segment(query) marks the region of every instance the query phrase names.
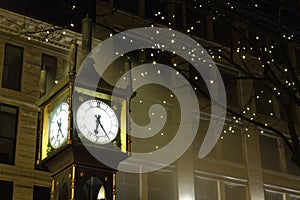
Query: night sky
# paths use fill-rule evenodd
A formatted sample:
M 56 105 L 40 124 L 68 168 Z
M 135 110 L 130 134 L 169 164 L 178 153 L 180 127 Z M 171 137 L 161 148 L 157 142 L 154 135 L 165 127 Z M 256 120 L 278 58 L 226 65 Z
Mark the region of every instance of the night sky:
M 5 9 L 19 13 L 25 15 L 63 27 L 67 26 L 67 27 L 76 31 L 81 31 L 81 20 L 86 16 L 87 12 L 92 19 L 96 18 L 95 17 L 95 9 L 96 5 L 95 0 L 20 0 L 0 0 L 0 7 Z M 76 24 L 74 28 L 70 27 L 70 23 Z M 73 9 L 73 5 L 77 6 Z

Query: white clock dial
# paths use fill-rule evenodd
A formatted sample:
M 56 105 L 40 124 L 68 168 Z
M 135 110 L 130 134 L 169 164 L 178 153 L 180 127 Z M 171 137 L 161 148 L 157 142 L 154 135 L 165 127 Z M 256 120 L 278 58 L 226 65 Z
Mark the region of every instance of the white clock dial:
M 114 111 L 110 106 L 103 102 L 99 100 L 87 100 L 80 105 L 78 109 L 76 119 L 77 123 L 77 127 L 79 131 L 85 138 L 94 143 L 99 144 L 106 144 L 114 140 L 118 133 L 119 125 L 117 117 Z
M 68 127 L 68 104 L 64 102 L 63 102 L 56 107 L 51 114 L 50 118 L 49 135 L 50 143 L 53 148 L 57 148 L 61 146 L 66 140 L 67 139 Z

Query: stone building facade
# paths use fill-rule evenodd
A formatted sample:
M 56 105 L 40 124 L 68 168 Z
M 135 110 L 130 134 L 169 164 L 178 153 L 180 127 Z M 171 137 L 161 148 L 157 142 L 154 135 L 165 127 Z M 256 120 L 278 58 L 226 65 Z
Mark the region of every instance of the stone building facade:
M 81 34 L 67 30 L 24 16 L 1 9 L 0 30 L 0 80 L 2 84 L 0 90 L 0 194 L 7 190 L 7 199 L 39 199 L 37 195 L 44 195 L 49 194 L 51 186 L 50 173 L 36 165 L 37 155 L 37 140 L 39 121 L 39 109 L 35 104 L 41 93 L 39 83 L 41 70 L 46 69 L 48 73 L 47 92 L 68 74 L 69 59 L 69 51 L 72 40 L 76 39 L 79 46 L 81 45 Z M 141 174 L 117 173 L 117 199 L 128 200 L 178 199 L 187 200 L 210 199 L 221 200 L 225 199 L 270 200 L 295 200 L 300 199 L 300 170 L 292 164 L 288 158 L 289 154 L 282 141 L 272 134 L 262 134 L 257 127 L 249 127 L 245 129 L 240 127 L 234 128 L 235 134 L 228 135 L 223 134 L 213 151 L 204 159 L 198 159 L 198 152 L 207 123 L 205 119 L 194 143 L 180 159 L 159 171 Z M 101 14 L 111 12 L 113 4 L 109 1 L 98 1 L 96 23 L 93 34 L 98 40 L 93 40 L 93 48 L 101 40 L 105 39 L 116 32 L 137 27 L 149 26 L 156 23 L 146 17 L 145 2 L 137 5 L 137 12 L 131 12 L 119 10 L 104 18 Z M 210 40 L 214 40 L 213 24 L 208 23 L 205 30 L 207 39 L 198 38 L 201 44 L 214 45 Z M 299 44 L 291 44 L 289 52 L 295 65 L 300 66 L 297 56 L 300 48 Z M 250 91 L 248 82 L 241 82 L 233 87 L 237 90 Z M 225 74 L 231 77 L 237 72 L 221 62 Z M 78 58 L 78 67 L 83 58 L 82 52 L 79 47 Z M 280 116 L 279 105 L 274 105 L 274 113 Z M 173 21 L 183 27 L 187 26 L 185 21 Z M 174 12 L 179 8 L 172 4 L 169 10 Z M 242 97 L 235 96 L 240 104 L 244 103 Z M 233 129 L 228 121 L 226 128 L 228 132 Z M 139 148 L 139 144 L 132 141 L 133 148 Z M 180 8 L 184 11 L 184 4 L 177 2 Z M 137 60 L 146 55 L 140 55 Z M 297 114 L 299 123 L 299 108 Z M 172 17 L 172 13 L 168 15 Z

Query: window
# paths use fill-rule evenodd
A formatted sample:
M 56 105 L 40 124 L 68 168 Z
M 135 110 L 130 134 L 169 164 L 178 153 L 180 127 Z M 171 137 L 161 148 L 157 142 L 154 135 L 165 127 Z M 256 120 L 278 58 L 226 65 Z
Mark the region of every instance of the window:
M 282 193 L 274 192 L 270 191 L 266 191 L 265 189 L 264 193 L 265 197 L 265 200 L 283 200 L 283 196 Z
M 273 115 L 274 113 L 273 95 L 272 94 L 263 84 L 262 82 L 261 84 L 257 84 L 255 89 L 256 103 L 256 111 L 260 113 L 261 114 L 269 115 Z
M 123 172 L 119 171 L 118 173 L 117 171 L 117 184 L 116 189 L 117 189 L 116 193 L 117 195 L 117 199 L 128 200 L 139 200 L 139 176 L 138 174 L 128 173 Z
M 23 49 L 24 48 L 9 44 L 5 44 L 5 45 L 4 66 L 2 78 L 2 87 L 15 90 L 20 91 L 21 87 L 22 64 L 23 62 Z
M 223 129 L 222 133 L 217 143 L 207 156 L 208 159 L 213 159 L 227 161 L 232 162 L 234 163 L 227 163 L 230 164 L 241 164 L 245 163 L 244 148 L 243 143 L 243 139 L 242 135 L 240 131 L 240 128 L 232 125 L 225 125 Z
M 264 31 L 258 29 L 256 25 L 252 24 L 250 24 L 248 30 L 248 39 L 251 45 L 254 48 L 253 51 L 251 51 L 254 56 L 260 56 L 259 48 L 264 48 L 266 45 L 266 35 Z
M 177 29 L 181 29 L 185 27 L 183 27 L 184 25 L 183 11 L 183 7 L 184 8 L 182 4 L 180 3 L 176 3 L 175 6 L 174 11 L 175 21 L 175 25 Z
M 214 20 L 213 27 L 214 41 L 219 44 L 223 45 L 228 46 L 230 47 L 232 44 L 232 28 L 230 24 L 225 21 L 222 20 L 217 18 L 217 19 Z
M 194 12 L 192 8 L 192 7 L 187 6 L 186 9 L 186 25 L 187 29 L 189 29 L 193 26 L 193 30 L 191 30 L 191 33 L 196 36 L 199 37 L 206 39 L 207 39 L 207 18 L 206 13 L 202 12 Z M 193 19 L 197 19 L 196 21 Z
M 1 200 L 12 200 L 13 194 L 13 182 L 9 181 L 6 181 L 0 180 L 0 188 Z
M 225 87 L 227 102 L 228 105 L 235 106 L 239 106 L 238 85 L 237 78 L 235 77 L 238 77 L 238 74 L 232 71 L 231 71 L 221 68 L 220 71 Z
M 194 199 L 201 200 L 218 200 L 217 182 L 213 180 L 210 180 L 199 177 L 196 177 L 195 180 L 195 192 L 196 198 Z
M 15 152 L 16 138 L 17 128 L 18 112 L 18 108 L 16 107 L 0 104 L 0 163 L 10 164 L 14 164 Z
M 278 149 L 277 139 L 273 137 L 264 135 L 259 135 L 260 149 L 262 164 L 263 168 L 266 169 L 277 171 L 280 171 L 281 167 L 280 166 L 279 147 Z
M 248 33 L 246 25 L 238 23 L 238 24 L 235 25 L 234 34 L 234 44 L 238 46 L 236 47 L 243 46 L 248 46 L 248 43 L 246 39 L 248 38 Z
M 293 162 L 291 156 L 292 158 L 292 153 L 290 149 L 286 146 L 285 147 L 285 155 L 286 161 L 287 173 L 290 174 L 300 176 L 300 170 L 298 166 Z
M 245 188 L 244 186 L 229 184 L 225 184 L 225 192 L 226 200 L 239 199 L 243 199 L 243 200 L 247 199 L 246 196 Z
M 33 200 L 49 200 L 50 198 L 50 189 L 49 187 L 35 186 L 34 185 L 34 189 Z
M 166 12 L 162 12 L 168 10 L 168 2 L 164 0 L 145 0 L 145 16 L 154 20 L 157 21 L 164 23 L 167 23 L 168 15 L 168 13 Z
M 51 56 L 44 54 L 42 54 L 42 69 L 45 69 L 47 73 L 46 80 L 46 92 L 50 91 L 55 85 L 56 76 L 57 68 L 57 61 L 56 57 Z
M 300 196 L 289 195 L 289 200 L 300 200 Z
M 151 199 L 159 200 L 172 199 L 177 199 L 176 195 L 177 191 L 175 187 L 175 180 L 173 171 L 170 169 L 164 170 L 164 169 L 156 172 L 148 173 L 148 198 Z
M 243 150 L 243 143 L 240 131 L 236 128 L 232 128 L 231 130 L 230 125 L 229 127 L 226 131 L 226 133 L 223 132 L 222 136 L 221 134 L 220 144 L 221 142 L 221 149 L 222 159 L 228 161 L 239 163 L 244 163 Z
M 120 9 L 127 11 L 131 13 L 136 13 L 137 15 L 139 6 L 139 1 L 135 1 L 119 0 L 114 0 L 113 3 L 114 1 L 114 6 Z

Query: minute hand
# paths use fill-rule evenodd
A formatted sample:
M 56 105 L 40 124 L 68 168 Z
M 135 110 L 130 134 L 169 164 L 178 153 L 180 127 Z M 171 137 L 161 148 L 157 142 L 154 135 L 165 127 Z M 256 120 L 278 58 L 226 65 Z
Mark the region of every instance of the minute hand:
M 110 139 L 103 126 L 101 123 L 102 122 L 99 123 L 101 128 L 107 137 L 109 139 Z

